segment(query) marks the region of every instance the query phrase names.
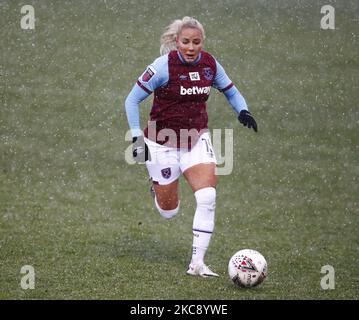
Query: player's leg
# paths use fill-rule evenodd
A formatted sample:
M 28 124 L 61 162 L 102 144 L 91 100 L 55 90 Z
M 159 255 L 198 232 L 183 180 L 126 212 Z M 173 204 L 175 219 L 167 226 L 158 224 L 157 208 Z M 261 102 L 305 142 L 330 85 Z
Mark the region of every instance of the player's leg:
M 167 147 L 156 143 L 151 140 L 145 139 L 151 154 L 151 161 L 146 161 L 146 167 L 153 183 L 154 199 L 156 208 L 163 217 L 167 219 L 173 218 L 179 210 L 180 203 L 178 193 L 178 180 L 181 173 L 177 157 L 177 149 Z
M 168 184 L 162 185 L 155 181 L 153 181 L 153 185 L 155 193 L 155 204 L 157 209 L 164 218 L 169 219 L 174 217 L 178 212 L 180 203 L 178 193 L 178 179 Z
M 192 189 L 193 193 L 195 193 L 199 190 L 207 187 L 216 188 L 217 182 L 217 177 L 215 173 L 216 171 L 216 163 L 201 163 L 188 168 L 183 174 L 188 182 Z
M 204 263 L 204 258 L 209 245 L 214 227 L 215 215 L 216 193 L 217 176 L 216 175 L 216 159 L 213 150 L 210 137 L 208 133 L 203 133 L 191 151 L 184 153 L 181 159 L 181 169 L 186 179 L 193 190 L 196 201 L 196 208 L 193 221 L 193 242 L 192 259 L 189 267 L 188 274 L 207 276 L 216 276 L 218 275 L 209 270 Z
M 193 221 L 193 233 L 192 256 L 191 262 L 187 273 L 192 275 L 211 276 L 218 276 L 207 267 L 204 262 L 205 255 L 209 246 L 212 234 L 214 229 L 215 219 L 216 191 L 217 178 L 215 174 L 216 165 L 213 163 L 208 163 L 204 164 L 199 164 L 189 168 L 183 174 L 190 185 L 194 193 L 196 201 L 196 209 Z

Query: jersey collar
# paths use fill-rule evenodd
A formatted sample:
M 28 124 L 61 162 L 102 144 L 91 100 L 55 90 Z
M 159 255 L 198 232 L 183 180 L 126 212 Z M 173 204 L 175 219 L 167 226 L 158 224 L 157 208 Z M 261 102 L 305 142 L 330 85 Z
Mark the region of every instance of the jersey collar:
M 186 62 L 178 50 L 177 49 L 177 53 L 179 58 L 183 64 L 188 65 L 195 65 L 200 61 L 201 57 L 201 51 L 199 54 L 197 58 L 194 62 L 190 63 Z

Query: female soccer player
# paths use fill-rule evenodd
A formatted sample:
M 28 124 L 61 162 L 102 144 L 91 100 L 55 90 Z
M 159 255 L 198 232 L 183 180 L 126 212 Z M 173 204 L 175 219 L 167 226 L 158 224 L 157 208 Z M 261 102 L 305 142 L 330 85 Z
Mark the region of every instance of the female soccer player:
M 179 177 L 182 173 L 193 191 L 196 201 L 196 208 L 193 221 L 193 236 L 192 255 L 187 274 L 205 277 L 219 276 L 203 262 L 214 228 L 217 178 L 215 172 L 216 160 L 207 126 L 208 119 L 206 104 L 212 86 L 225 94 L 229 103 L 237 114 L 240 123 L 257 131 L 257 124 L 248 110 L 245 100 L 226 74 L 223 68 L 212 55 L 202 50 L 205 38 L 203 26 L 194 18 L 185 17 L 181 20 L 176 20 L 168 26 L 161 38 L 160 57 L 147 67 L 127 97 L 125 104 L 127 117 L 133 140 L 133 157 L 138 162 L 145 162 L 153 184 L 155 206 L 161 215 L 167 219 L 173 218 L 179 211 L 180 203 L 178 192 Z M 139 104 L 154 92 L 153 105 L 150 114 L 150 120 L 143 132 L 140 127 Z

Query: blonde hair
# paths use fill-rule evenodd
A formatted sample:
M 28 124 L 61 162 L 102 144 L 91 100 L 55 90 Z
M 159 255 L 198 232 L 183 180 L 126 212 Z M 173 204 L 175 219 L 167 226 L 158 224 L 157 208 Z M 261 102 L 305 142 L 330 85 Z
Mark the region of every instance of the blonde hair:
M 176 42 L 177 38 L 181 32 L 185 28 L 193 28 L 197 29 L 201 32 L 203 40 L 205 39 L 205 34 L 204 29 L 201 23 L 197 20 L 191 17 L 185 16 L 182 20 L 178 19 L 173 21 L 171 24 L 166 27 L 165 31 L 161 37 L 160 55 L 163 55 L 168 53 L 173 50 L 177 50 Z

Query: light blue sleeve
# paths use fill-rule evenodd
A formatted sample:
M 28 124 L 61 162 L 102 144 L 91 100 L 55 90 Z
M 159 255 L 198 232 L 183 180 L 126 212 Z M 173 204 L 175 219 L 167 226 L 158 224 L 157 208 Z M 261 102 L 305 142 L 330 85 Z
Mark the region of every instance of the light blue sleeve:
M 246 102 L 244 98 L 239 91 L 234 85 L 227 75 L 223 67 L 216 60 L 217 67 L 217 71 L 213 86 L 222 92 L 223 92 L 229 103 L 235 111 L 239 114 L 243 110 L 248 110 Z
M 235 86 L 232 86 L 232 87 L 224 92 L 224 94 L 232 107 L 238 114 L 243 110 L 247 110 L 248 112 L 248 108 L 245 100 L 239 91 Z
M 135 85 L 127 97 L 125 103 L 125 108 L 128 122 L 131 132 L 132 137 L 139 136 L 143 134 L 140 126 L 140 121 L 139 104 L 149 96 L 150 94 L 145 91 L 137 84 Z
M 222 91 L 224 90 L 232 84 L 232 82 L 227 75 L 224 69 L 216 59 L 216 65 L 217 69 L 216 76 L 214 80 L 213 87 L 214 87 L 219 90 Z
M 140 77 L 139 77 L 137 82 L 127 97 L 125 102 L 125 106 L 128 123 L 131 130 L 132 137 L 141 136 L 143 133 L 140 126 L 140 112 L 139 107 L 140 103 L 148 97 L 153 91 L 159 87 L 164 85 L 168 82 L 169 78 L 168 65 L 168 55 L 164 55 L 156 59 L 153 63 L 149 65 Z
M 153 63 L 149 65 L 143 73 L 138 79 L 138 83 L 140 87 L 149 93 L 152 93 L 156 89 L 162 86 L 167 83 L 169 79 L 168 62 L 168 53 L 156 59 Z

